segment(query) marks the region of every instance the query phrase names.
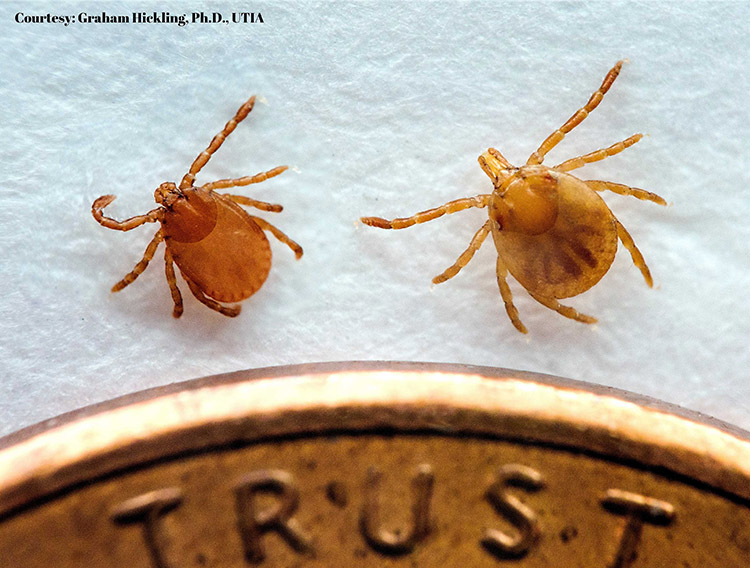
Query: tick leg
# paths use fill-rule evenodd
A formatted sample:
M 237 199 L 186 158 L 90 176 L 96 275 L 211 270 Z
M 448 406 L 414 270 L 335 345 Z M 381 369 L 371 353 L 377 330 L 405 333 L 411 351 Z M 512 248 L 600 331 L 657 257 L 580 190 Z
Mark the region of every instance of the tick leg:
M 105 195 L 96 199 L 92 205 L 92 214 L 96 221 L 107 228 L 124 231 L 128 231 L 146 223 L 155 222 L 161 220 L 163 213 L 162 207 L 155 209 L 144 215 L 135 216 L 124 221 L 118 221 L 103 215 L 103 209 L 114 201 L 117 196 L 111 195 Z
M 653 288 L 653 281 L 648 267 L 643 256 L 631 236 L 622 224 L 615 218 L 618 234 L 618 236 L 625 247 L 630 253 L 634 264 L 641 272 L 648 286 Z
M 261 210 L 271 212 L 280 212 L 283 210 L 283 206 L 279 204 L 273 204 L 257 200 L 240 195 L 222 194 L 225 197 L 237 203 L 242 205 L 254 207 Z
M 446 214 L 450 214 L 470 208 L 475 207 L 481 208 L 486 207 L 491 196 L 488 194 L 484 194 L 469 198 L 463 198 L 449 202 L 439 207 L 420 212 L 408 218 L 398 218 L 391 221 L 376 217 L 362 217 L 360 221 L 367 225 L 384 229 L 401 229 L 436 219 Z
M 460 255 L 455 263 L 441 274 L 432 279 L 432 283 L 437 284 L 442 283 L 455 276 L 462 268 L 468 264 L 489 234 L 491 221 L 488 220 L 474 235 L 467 249 Z
M 156 232 L 156 233 L 147 247 L 141 260 L 135 265 L 134 269 L 112 287 L 111 292 L 116 292 L 121 290 L 130 284 L 146 269 L 154 254 L 158 246 L 163 240 L 163 235 L 161 229 Z
M 276 176 L 287 170 L 289 166 L 280 166 L 271 170 L 254 175 L 233 179 L 223 179 L 203 185 L 203 189 L 213 190 L 218 189 L 223 189 L 231 187 L 243 186 L 262 182 L 268 179 Z
M 206 306 L 228 317 L 235 317 L 241 313 L 241 305 L 228 306 L 224 306 L 212 299 L 206 296 L 202 290 L 193 282 L 182 273 L 182 275 L 194 296 L 202 303 Z
M 531 297 L 546 307 L 555 311 L 564 316 L 577 321 L 590 324 L 598 322 L 596 318 L 583 314 L 571 307 L 562 305 L 555 298 L 546 298 L 529 293 Z
M 656 194 L 642 189 L 630 187 L 626 185 L 612 182 L 596 180 L 586 180 L 585 183 L 592 189 L 599 192 L 608 190 L 618 194 L 636 197 L 641 200 L 646 200 L 651 201 L 660 205 L 666 206 L 666 202 L 663 198 Z
M 531 155 L 527 161 L 527 165 L 541 164 L 546 154 L 560 142 L 562 141 L 565 135 L 571 131 L 583 121 L 599 104 L 617 77 L 622 67 L 623 61 L 618 61 L 615 65 L 608 73 L 599 89 L 593 93 L 588 102 L 572 116 L 568 120 L 564 125 L 550 135 L 541 145 L 536 152 Z
M 301 258 L 303 254 L 303 249 L 299 244 L 292 240 L 284 233 L 273 225 L 261 218 L 253 216 L 250 217 L 263 229 L 270 232 L 281 242 L 285 244 L 294 252 L 297 259 Z
M 191 166 L 189 171 L 183 178 L 179 186 L 180 189 L 185 189 L 192 186 L 196 176 L 209 160 L 212 155 L 218 150 L 225 140 L 234 130 L 239 123 L 246 118 L 254 106 L 255 96 L 253 96 L 240 107 L 234 117 L 227 122 L 223 130 L 214 137 L 208 146 L 195 160 Z
M 507 268 L 498 254 L 496 265 L 497 280 L 502 298 L 504 303 L 507 314 L 515 328 L 520 332 L 525 334 L 528 333 L 527 329 L 521 321 L 517 309 L 513 303 L 512 298 L 512 293 L 506 281 L 507 275 Z
M 167 245 L 165 248 L 165 269 L 166 277 L 174 304 L 173 313 L 173 318 L 180 318 L 183 312 L 183 304 L 181 294 L 177 286 L 175 273 L 173 263 L 173 258 Z
M 566 172 L 582 167 L 586 164 L 599 161 L 619 153 L 636 143 L 642 139 L 642 134 L 636 134 L 607 148 L 598 150 L 587 154 L 570 159 L 554 167 L 554 170 Z

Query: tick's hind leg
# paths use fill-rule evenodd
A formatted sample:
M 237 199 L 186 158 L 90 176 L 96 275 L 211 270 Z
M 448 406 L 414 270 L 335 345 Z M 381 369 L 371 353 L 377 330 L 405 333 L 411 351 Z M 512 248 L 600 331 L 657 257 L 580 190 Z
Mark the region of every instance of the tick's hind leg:
M 297 259 L 301 258 L 303 254 L 303 250 L 301 246 L 290 238 L 284 233 L 273 225 L 261 218 L 253 216 L 250 217 L 263 229 L 270 232 L 281 242 L 285 244 L 294 252 Z
M 185 189 L 192 186 L 196 176 L 209 160 L 213 153 L 217 151 L 223 143 L 226 138 L 231 134 L 239 123 L 246 118 L 254 106 L 255 96 L 253 96 L 241 106 L 233 118 L 227 122 L 223 130 L 214 137 L 208 146 L 195 160 L 191 166 L 189 171 L 183 178 L 179 186 L 180 189 Z
M 486 238 L 490 231 L 490 225 L 491 221 L 488 220 L 476 233 L 472 239 L 468 247 L 458 258 L 454 264 L 432 280 L 435 285 L 446 281 L 454 276 L 465 266 L 469 263 Z
M 515 328 L 520 332 L 525 334 L 529 332 L 520 319 L 518 311 L 512 300 L 512 293 L 506 281 L 507 275 L 507 268 L 498 254 L 496 265 L 497 280 L 501 295 L 508 315 Z
M 555 311 L 564 316 L 577 321 L 590 324 L 598 322 L 596 318 L 583 314 L 571 307 L 562 305 L 555 299 L 542 297 L 529 292 L 532 298 L 546 307 Z
M 259 183 L 276 176 L 287 170 L 289 166 L 279 166 L 268 171 L 251 176 L 246 176 L 234 179 L 223 179 L 203 185 L 202 188 L 208 190 L 223 189 L 231 187 L 244 186 L 256 183 Z
M 166 277 L 174 304 L 173 313 L 173 318 L 180 318 L 183 312 L 183 304 L 181 294 L 177 286 L 175 273 L 173 263 L 173 258 L 167 246 L 165 249 L 165 269 Z
M 114 292 L 120 291 L 134 281 L 147 267 L 153 257 L 158 246 L 163 240 L 163 235 L 161 229 L 157 231 L 152 240 L 147 247 L 141 260 L 135 265 L 134 269 L 112 287 L 111 291 Z
M 204 292 L 193 282 L 182 273 L 182 275 L 196 299 L 211 309 L 216 311 L 228 317 L 235 317 L 239 315 L 241 311 L 241 305 L 225 306 L 206 296 Z
M 634 264 L 641 272 L 648 286 L 653 288 L 653 280 L 648 267 L 643 256 L 631 236 L 622 224 L 615 217 L 615 221 L 617 228 L 618 236 L 625 247 L 630 253 Z
M 390 221 L 379 217 L 361 217 L 361 222 L 370 226 L 386 229 L 401 229 L 436 219 L 446 214 L 450 214 L 470 208 L 475 207 L 481 208 L 486 207 L 491 196 L 487 194 L 469 198 L 464 198 L 452 201 L 438 207 L 417 213 L 411 217 L 403 218 L 397 218 Z

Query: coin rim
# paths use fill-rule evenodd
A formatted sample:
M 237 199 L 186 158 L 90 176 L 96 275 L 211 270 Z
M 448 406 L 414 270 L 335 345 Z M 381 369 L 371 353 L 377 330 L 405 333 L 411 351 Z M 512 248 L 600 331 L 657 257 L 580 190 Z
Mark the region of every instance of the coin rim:
M 428 432 L 445 436 L 484 436 L 537 444 L 550 444 L 662 470 L 744 500 L 750 499 L 750 433 L 713 419 L 657 400 L 624 391 L 547 375 L 497 368 L 449 364 L 388 362 L 340 362 L 270 367 L 207 377 L 147 390 L 62 415 L 0 439 L 0 516 L 75 486 L 127 468 L 143 466 L 151 462 L 229 444 L 268 441 L 282 437 L 340 432 Z

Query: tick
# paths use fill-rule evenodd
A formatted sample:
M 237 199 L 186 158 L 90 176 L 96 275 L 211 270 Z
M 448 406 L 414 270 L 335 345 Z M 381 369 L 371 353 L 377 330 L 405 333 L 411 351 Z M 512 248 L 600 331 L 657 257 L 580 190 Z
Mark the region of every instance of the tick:
M 437 285 L 455 276 L 472 258 L 487 236 L 491 233 L 497 252 L 496 271 L 499 288 L 509 318 L 519 332 L 528 333 L 521 321 L 506 279 L 509 272 L 536 301 L 566 317 L 585 323 L 595 323 L 595 319 L 557 301 L 578 295 L 595 285 L 608 270 L 614 259 L 619 239 L 631 255 L 634 264 L 641 272 L 648 286 L 653 287 L 652 277 L 643 257 L 629 233 L 598 194 L 604 190 L 666 205 L 665 199 L 648 191 L 613 182 L 597 180 L 582 180 L 568 172 L 617 154 L 640 140 L 642 135 L 636 134 L 609 147 L 567 160 L 553 167 L 542 166 L 545 155 L 559 143 L 597 107 L 620 73 L 621 60 L 609 71 L 600 87 L 583 107 L 549 136 L 521 167 L 513 166 L 495 148 L 490 148 L 478 158 L 480 166 L 494 184 L 492 193 L 454 200 L 439 207 L 420 212 L 410 217 L 388 220 L 376 217 L 362 217 L 362 223 L 382 229 L 402 229 L 470 208 L 487 208 L 489 218 L 475 234 L 468 247 L 449 268 L 432 280 Z
M 143 257 L 125 277 L 113 286 L 112 291 L 117 292 L 132 283 L 147 267 L 160 243 L 165 242 L 164 260 L 166 277 L 174 304 L 173 316 L 178 319 L 183 313 L 182 297 L 178 288 L 173 264 L 177 265 L 191 292 L 204 305 L 228 317 L 236 317 L 241 311 L 241 305 L 221 305 L 242 301 L 259 290 L 267 277 L 271 266 L 271 248 L 264 231 L 268 231 L 293 251 L 298 259 L 303 255 L 302 248 L 277 228 L 263 219 L 249 214 L 238 205 L 253 207 L 268 212 L 281 212 L 283 206 L 227 193 L 220 193 L 216 190 L 259 183 L 283 173 L 288 166 L 280 166 L 252 176 L 214 181 L 198 187 L 194 186 L 195 177 L 236 127 L 252 110 L 255 100 L 254 96 L 241 106 L 235 115 L 195 160 L 178 186 L 172 182 L 164 182 L 155 190 L 154 197 L 159 206 L 146 214 L 120 221 L 104 216 L 103 209 L 114 201 L 115 195 L 104 195 L 95 200 L 92 206 L 93 217 L 103 226 L 115 230 L 128 231 L 147 223 L 160 223 L 160 227 L 147 247 Z

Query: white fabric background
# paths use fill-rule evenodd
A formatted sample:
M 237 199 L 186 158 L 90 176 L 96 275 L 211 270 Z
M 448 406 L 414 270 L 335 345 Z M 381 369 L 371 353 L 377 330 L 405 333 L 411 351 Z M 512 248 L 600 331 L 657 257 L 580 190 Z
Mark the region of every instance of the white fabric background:
M 264 25 L 102 25 L 16 24 L 14 14 L 130 13 L 135 10 L 184 13 L 184 3 L 6 3 L 0 5 L 1 128 L 0 213 L 2 251 L 0 433 L 122 394 L 185 379 L 246 368 L 331 360 L 407 360 L 469 363 L 543 372 L 617 387 L 656 397 L 750 428 L 750 314 L 747 297 L 750 281 L 749 105 L 747 3 L 539 3 L 485 2 L 242 3 L 234 8 L 262 12 Z M 360 215 L 400 216 L 492 189 L 475 158 L 492 145 L 518 165 L 598 87 L 609 68 L 621 57 L 630 61 L 597 111 L 550 155 L 549 164 L 608 145 L 639 131 L 650 135 L 625 153 L 579 171 L 581 177 L 617 181 L 659 192 L 671 203 L 668 208 L 611 194 L 604 197 L 640 246 L 653 272 L 656 287 L 650 291 L 623 249 L 599 286 L 567 303 L 600 319 L 595 327 L 572 322 L 538 305 L 515 283 L 511 283 L 528 336 L 516 333 L 506 316 L 496 287 L 491 239 L 458 277 L 437 287 L 430 282 L 462 252 L 487 213 L 474 209 L 400 232 L 382 231 L 359 225 Z M 160 255 L 134 285 L 115 295 L 108 288 L 135 265 L 156 228 L 152 224 L 126 234 L 101 228 L 90 216 L 91 201 L 108 192 L 119 196 L 107 213 L 121 219 L 153 209 L 153 191 L 163 180 L 179 181 L 194 157 L 253 92 L 263 99 L 199 176 L 198 182 L 250 174 L 286 163 L 295 169 L 242 193 L 286 206 L 282 214 L 262 214 L 305 247 L 302 261 L 274 240 L 274 267 L 263 289 L 243 304 L 242 316 L 231 321 L 199 305 L 181 282 L 186 305 L 183 319 L 174 321 Z M 196 3 L 194 8 L 231 14 L 231 4 Z

